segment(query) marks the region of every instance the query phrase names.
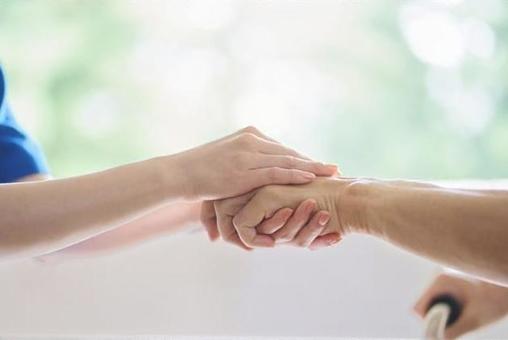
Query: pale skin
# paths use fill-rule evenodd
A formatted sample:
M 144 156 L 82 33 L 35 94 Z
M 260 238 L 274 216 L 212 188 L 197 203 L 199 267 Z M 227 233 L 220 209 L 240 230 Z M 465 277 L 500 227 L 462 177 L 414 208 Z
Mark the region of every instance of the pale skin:
M 264 136 L 254 128 L 248 128 L 216 141 L 175 155 L 164 156 L 95 173 L 71 178 L 8 184 L 0 185 L 1 216 L 0 227 L 0 259 L 36 257 L 57 251 L 123 227 L 124 241 L 129 243 L 139 238 L 131 234 L 138 232 L 142 226 L 150 224 L 150 219 L 157 221 L 155 232 L 166 232 L 162 225 L 169 222 L 162 217 L 162 210 L 169 209 L 174 204 L 188 204 L 188 218 L 196 220 L 201 201 L 221 199 L 241 195 L 268 184 L 301 184 L 310 182 L 317 176 L 331 176 L 338 170 L 335 166 L 312 161 L 296 152 Z M 112 242 L 104 242 L 101 247 L 110 246 Z M 179 216 L 180 222 L 187 217 Z
M 429 307 L 430 301 L 435 297 L 441 294 L 450 294 L 462 304 L 462 312 L 457 321 L 445 330 L 445 338 L 455 338 L 493 323 L 507 316 L 508 314 L 508 288 L 478 280 L 442 274 L 437 277 L 414 306 L 414 310 L 419 316 L 423 318 Z
M 271 185 L 257 190 L 247 203 L 233 216 L 233 226 L 240 240 L 250 248 L 272 246 L 277 242 L 272 235 L 265 235 L 258 227 L 264 219 L 283 208 L 293 209 L 303 201 L 310 198 L 316 201 L 318 209 L 329 212 L 330 220 L 327 227 L 321 234 L 338 233 L 342 237 L 350 233 L 361 233 L 375 236 L 412 252 L 486 281 L 508 287 L 508 252 L 506 246 L 508 242 L 508 190 L 467 190 L 449 189 L 425 183 L 402 181 L 389 181 L 347 178 L 328 178 L 316 180 L 308 184 L 291 186 Z M 216 203 L 217 221 L 228 215 L 228 199 Z M 275 233 L 286 233 L 283 229 Z M 223 235 L 227 239 L 232 237 Z

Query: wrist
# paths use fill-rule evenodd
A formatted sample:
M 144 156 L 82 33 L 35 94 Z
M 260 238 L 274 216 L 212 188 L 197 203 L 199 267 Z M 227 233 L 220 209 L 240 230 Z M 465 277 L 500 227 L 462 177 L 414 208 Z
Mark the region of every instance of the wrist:
M 369 179 L 349 179 L 346 183 L 342 183 L 342 187 L 336 197 L 336 206 L 342 231 L 342 233 L 360 233 L 374 235 L 383 234 L 374 220 L 375 214 L 376 199 L 379 195 L 377 192 L 378 181 Z
M 187 174 L 189 171 L 189 167 L 188 162 L 186 162 L 184 154 L 178 154 L 176 155 L 163 156 L 154 159 L 159 176 L 162 187 L 167 200 L 176 200 L 193 201 L 197 199 L 192 186 L 192 181 Z

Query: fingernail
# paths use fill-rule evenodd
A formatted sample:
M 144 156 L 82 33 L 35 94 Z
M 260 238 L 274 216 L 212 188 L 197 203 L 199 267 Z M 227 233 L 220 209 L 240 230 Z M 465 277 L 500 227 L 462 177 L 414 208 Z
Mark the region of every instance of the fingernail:
M 341 239 L 339 236 L 338 238 L 332 239 L 327 242 L 328 245 L 330 246 L 335 244 L 339 242 Z
M 307 201 L 304 208 L 305 212 L 312 212 L 310 211 L 314 210 L 315 205 L 315 201 L 314 200 L 311 200 Z
M 326 214 L 325 214 L 321 216 L 320 216 L 318 220 L 318 223 L 323 226 L 327 224 L 330 218 L 330 216 Z
M 305 179 L 311 180 L 316 178 L 315 174 L 306 172 L 302 174 L 302 177 Z

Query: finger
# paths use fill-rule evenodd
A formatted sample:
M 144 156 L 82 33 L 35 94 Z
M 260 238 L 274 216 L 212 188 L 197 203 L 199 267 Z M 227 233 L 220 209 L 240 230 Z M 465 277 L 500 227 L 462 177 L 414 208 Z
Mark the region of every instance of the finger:
M 250 250 L 250 248 L 245 245 L 239 237 L 234 227 L 233 222 L 233 217 L 228 215 L 218 213 L 217 216 L 217 224 L 219 233 L 223 240 L 239 247 L 246 250 Z M 216 212 L 217 213 L 217 209 Z
M 215 241 L 219 239 L 220 237 L 219 231 L 217 225 L 215 224 L 205 224 L 205 229 L 210 240 L 211 241 Z
M 259 248 L 272 247 L 276 244 L 273 239 L 270 235 L 260 234 L 256 230 L 255 226 L 251 227 L 235 225 L 233 219 L 233 224 L 237 231 L 237 235 L 239 239 L 246 247 L 253 248 Z
M 290 169 L 298 169 L 304 171 L 313 173 L 318 176 L 332 176 L 337 173 L 338 168 L 334 165 L 324 164 L 320 162 L 312 161 L 292 156 L 270 155 L 264 155 L 264 154 L 252 160 L 251 170 L 253 169 L 276 167 Z
M 287 169 L 276 167 L 266 168 L 253 170 L 249 172 L 250 179 L 252 184 L 254 188 L 272 184 L 303 184 L 308 183 L 315 179 L 316 175 L 310 172 L 306 172 L 301 170 L 293 169 Z
M 329 247 L 336 244 L 337 243 L 342 239 L 339 233 L 330 233 L 318 237 L 310 244 L 309 249 L 312 250 L 317 250 L 325 247 Z
M 427 291 L 415 304 L 413 307 L 413 310 L 419 317 L 424 318 L 427 311 L 427 307 L 430 300 L 429 295 L 430 295 Z
M 482 326 L 480 322 L 476 313 L 480 313 L 481 312 L 471 310 L 466 308 L 461 315 L 457 321 L 447 328 L 445 330 L 445 339 L 454 339 L 460 336 L 470 332 Z
M 220 236 L 218 229 L 217 224 L 214 206 L 212 201 L 204 201 L 201 206 L 200 219 L 206 230 L 210 240 L 213 241 L 217 240 Z
M 315 214 L 311 219 L 309 223 L 302 228 L 294 239 L 291 243 L 299 247 L 307 248 L 320 234 L 324 229 L 326 225 L 330 219 L 330 214 L 326 211 L 321 210 Z
M 252 251 L 253 249 L 244 244 L 238 235 L 239 234 L 235 234 L 231 236 L 230 241 L 228 241 L 228 242 L 241 248 L 244 250 L 248 251 Z
M 441 274 L 435 278 L 415 304 L 413 308 L 416 314 L 422 318 L 424 318 L 428 310 L 430 301 L 436 296 L 445 292 L 450 289 L 450 285 L 445 283 L 448 281 L 446 276 Z
M 264 220 L 261 224 L 256 227 L 258 233 L 265 234 L 272 234 L 284 226 L 289 218 L 292 216 L 293 210 L 289 208 L 283 208 L 278 211 L 270 218 Z
M 272 247 L 275 245 L 275 241 L 271 236 L 257 233 L 256 227 L 263 221 L 265 217 L 271 214 L 275 209 L 266 209 L 263 205 L 263 203 L 255 199 L 256 197 L 244 206 L 233 219 L 233 224 L 236 231 L 242 242 L 247 246 L 252 248 L 263 247 Z
M 312 199 L 309 199 L 304 201 L 298 206 L 293 215 L 283 227 L 273 234 L 273 237 L 277 243 L 291 242 L 300 230 L 310 219 L 312 214 L 316 207 L 316 201 Z

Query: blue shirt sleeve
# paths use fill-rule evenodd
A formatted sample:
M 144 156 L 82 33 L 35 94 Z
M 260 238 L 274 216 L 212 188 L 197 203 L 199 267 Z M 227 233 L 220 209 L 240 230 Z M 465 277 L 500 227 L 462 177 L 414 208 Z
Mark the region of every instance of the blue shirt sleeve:
M 39 146 L 26 134 L 16 121 L 7 103 L 7 86 L 1 67 L 0 70 L 0 183 L 5 183 L 14 182 L 26 176 L 36 174 L 47 174 L 49 171 L 46 161 Z

